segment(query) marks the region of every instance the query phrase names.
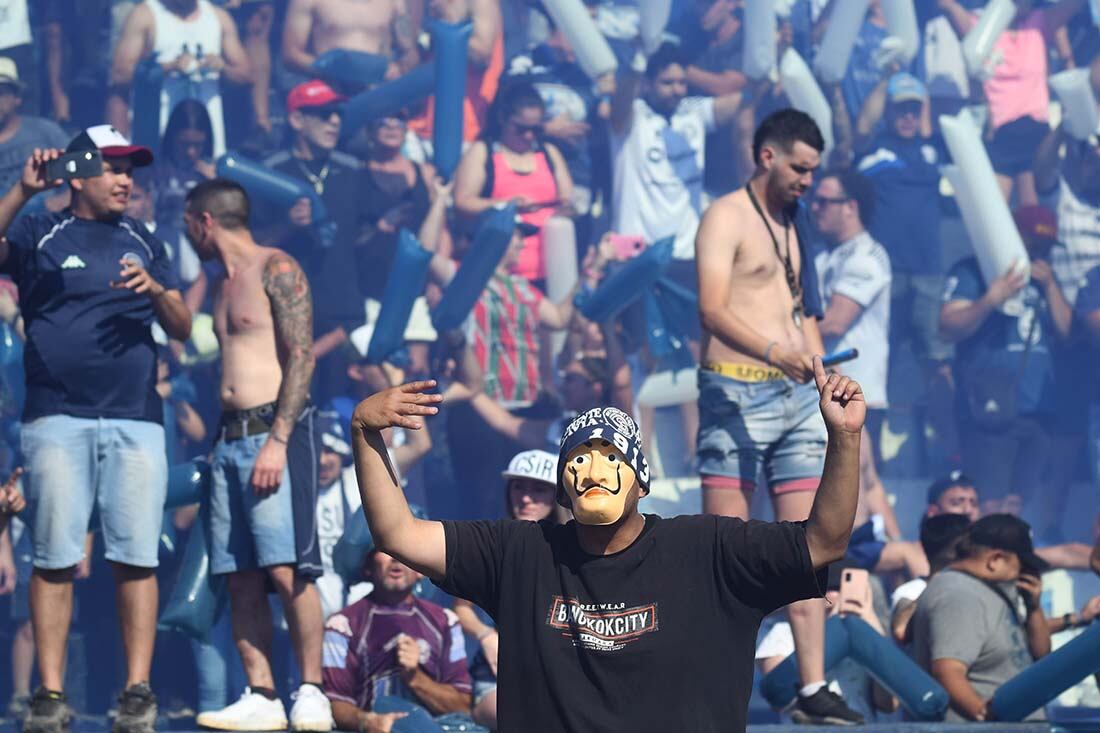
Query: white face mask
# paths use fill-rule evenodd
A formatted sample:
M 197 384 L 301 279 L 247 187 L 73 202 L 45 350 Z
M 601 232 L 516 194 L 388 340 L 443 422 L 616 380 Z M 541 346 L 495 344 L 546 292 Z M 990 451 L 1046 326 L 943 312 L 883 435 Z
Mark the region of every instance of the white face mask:
M 562 477 L 563 483 L 570 500 L 573 514 L 579 523 L 594 526 L 603 526 L 617 523 L 626 512 L 628 498 L 632 497 L 638 486 L 636 473 L 620 452 L 610 442 L 598 440 L 580 444 L 569 453 Z

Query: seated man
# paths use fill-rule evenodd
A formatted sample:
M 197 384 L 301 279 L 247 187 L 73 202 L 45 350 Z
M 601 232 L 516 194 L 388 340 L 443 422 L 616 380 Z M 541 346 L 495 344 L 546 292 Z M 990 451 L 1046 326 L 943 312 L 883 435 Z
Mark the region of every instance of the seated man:
M 472 686 L 467 668 L 464 636 L 454 613 L 414 595 L 414 588 L 423 576 L 385 553 L 372 548 L 365 557 L 364 574 L 375 585 L 370 595 L 327 619 L 323 651 L 323 689 L 331 701 L 337 729 L 373 733 L 391 730 L 394 722 L 407 715 L 425 717 L 423 707 L 433 715 L 471 712 Z
M 919 601 L 912 621 L 914 659 L 944 687 L 950 698 L 947 721 L 986 720 L 988 702 L 998 688 L 1051 650 L 1050 631 L 1040 605 L 1042 585 L 1039 575 L 1050 567 L 1034 553 L 1028 525 L 1017 517 L 998 513 L 976 521 L 957 546 L 958 559 L 931 579 Z M 1041 708 L 1028 719 L 1044 719 Z
M 948 513 L 923 517 L 920 528 L 920 544 L 930 564 L 929 576 L 915 578 L 897 587 L 891 596 L 891 627 L 894 638 L 900 645 L 911 641 L 909 634 L 910 622 L 921 594 L 927 589 L 929 577 L 948 566 L 957 559 L 957 545 L 969 528 L 972 520 L 965 514 Z

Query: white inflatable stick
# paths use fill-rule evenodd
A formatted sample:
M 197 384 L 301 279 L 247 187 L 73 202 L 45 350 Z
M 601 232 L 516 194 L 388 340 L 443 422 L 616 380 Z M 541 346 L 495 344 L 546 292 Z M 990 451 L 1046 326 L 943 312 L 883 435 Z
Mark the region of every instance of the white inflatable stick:
M 543 226 L 543 249 L 545 261 L 547 295 L 552 302 L 558 303 L 570 294 L 578 279 L 578 270 L 575 229 L 572 219 L 560 216 L 552 216 Z M 554 353 L 558 353 L 562 348 L 566 335 L 563 331 L 552 335 Z
M 788 48 L 781 59 L 779 68 L 781 84 L 788 99 L 793 107 L 806 113 L 815 120 L 825 140 L 825 149 L 822 153 L 822 159 L 826 159 L 834 144 L 832 125 L 831 110 L 823 93 L 803 59 L 793 48 Z
M 889 35 L 898 38 L 902 43 L 902 58 L 905 65 L 909 64 L 915 57 L 919 49 L 920 41 L 914 4 L 913 0 L 881 0 L 882 9 L 886 20 L 886 25 Z
M 657 50 L 660 43 L 671 14 L 672 0 L 646 0 L 639 4 L 640 22 L 640 34 L 644 50 L 647 56 Z
M 557 26 L 563 32 L 573 49 L 579 64 L 586 74 L 593 80 L 617 69 L 617 61 L 607 41 L 598 29 L 588 10 L 581 0 L 544 0 L 543 4 Z
M 774 0 L 753 0 L 744 6 L 744 33 L 742 71 L 749 79 L 758 80 L 769 76 L 776 65 L 777 53 L 777 26 Z
M 971 76 L 979 78 L 989 78 L 1000 60 L 993 57 L 994 46 L 999 37 L 1009 26 L 1016 14 L 1017 10 L 1014 0 L 990 0 L 983 10 L 976 23 L 965 36 L 962 45 L 964 58 Z
M 814 61 L 814 69 L 821 80 L 828 84 L 839 83 L 844 77 L 853 47 L 861 29 L 870 0 L 844 0 L 835 3 L 828 25 Z
M 1067 132 L 1076 139 L 1085 140 L 1097 133 L 1100 126 L 1100 110 L 1090 82 L 1090 70 L 1086 67 L 1066 70 L 1053 75 L 1048 80 L 1049 86 L 1056 94 L 1062 106 L 1062 115 Z

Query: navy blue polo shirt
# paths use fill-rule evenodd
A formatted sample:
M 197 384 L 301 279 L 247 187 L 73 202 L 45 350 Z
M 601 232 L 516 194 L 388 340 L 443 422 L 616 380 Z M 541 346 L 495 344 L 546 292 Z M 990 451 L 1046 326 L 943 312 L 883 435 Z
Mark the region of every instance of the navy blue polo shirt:
M 0 269 L 18 284 L 27 337 L 24 360 L 28 388 L 23 421 L 59 414 L 88 418 L 136 419 L 162 423 L 161 401 L 156 391 L 156 351 L 151 329 L 155 316 L 150 298 L 124 289 L 112 289 L 109 283 L 120 281 L 121 259 L 140 260 L 151 276 L 168 289 L 179 289 L 164 245 L 139 222 L 126 216 L 107 223 L 78 218 L 69 212 L 23 216 L 6 232 L 11 252 Z

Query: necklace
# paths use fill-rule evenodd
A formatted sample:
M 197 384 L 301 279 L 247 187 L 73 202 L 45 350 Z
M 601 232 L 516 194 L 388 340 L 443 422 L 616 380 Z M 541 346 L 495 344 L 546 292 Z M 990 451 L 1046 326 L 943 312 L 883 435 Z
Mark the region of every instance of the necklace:
M 323 195 L 325 186 L 325 181 L 330 171 L 330 161 L 326 161 L 317 174 L 312 173 L 302 159 L 296 158 L 299 166 L 311 184 L 318 195 Z
M 778 240 L 753 191 L 750 184 L 746 184 L 745 189 L 755 210 L 763 222 L 772 240 L 776 256 L 783 265 L 786 279 L 793 303 L 791 317 L 797 327 L 801 328 L 804 309 L 802 298 L 802 289 L 797 275 L 794 270 L 791 258 L 789 238 L 791 223 L 787 210 L 783 214 L 784 236 L 784 248 L 781 252 Z

